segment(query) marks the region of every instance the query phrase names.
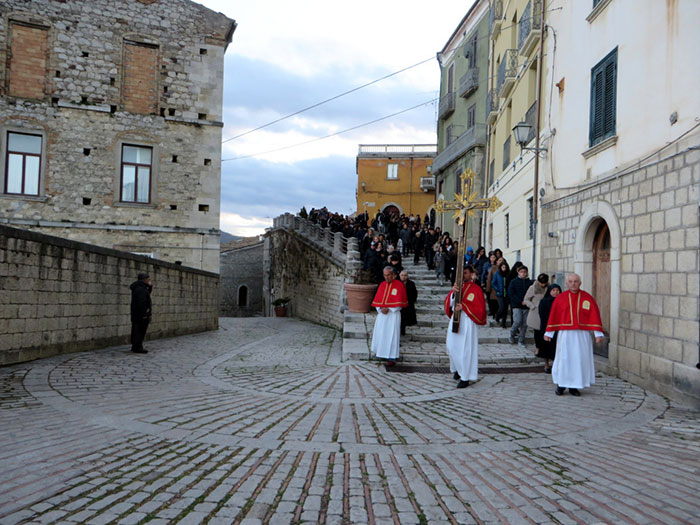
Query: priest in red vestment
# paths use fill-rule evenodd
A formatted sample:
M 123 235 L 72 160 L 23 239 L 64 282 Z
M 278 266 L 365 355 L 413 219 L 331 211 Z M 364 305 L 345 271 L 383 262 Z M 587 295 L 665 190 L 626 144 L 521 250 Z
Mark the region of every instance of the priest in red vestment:
M 600 342 L 604 335 L 599 308 L 594 298 L 588 293 L 580 289 L 582 279 L 576 274 L 569 274 L 566 282 L 568 290 L 558 295 L 553 303 L 544 336 L 548 342 L 558 330 L 555 360 L 552 367 L 552 379 L 557 386 L 554 393 L 561 396 L 567 387 L 571 395 L 580 396 L 580 389 L 588 387 L 595 383 L 595 372 L 592 340 L 590 332 L 594 333 L 596 342 Z
M 457 388 L 464 388 L 468 386 L 470 381 L 476 381 L 478 373 L 478 325 L 485 325 L 487 320 L 486 311 L 486 305 L 483 291 L 473 280 L 475 270 L 472 265 L 465 265 L 463 272 L 463 280 L 461 296 L 461 304 L 454 305 L 454 294 L 458 291 L 456 283 L 444 302 L 445 312 L 450 319 L 447 332 L 446 343 L 450 360 L 450 370 L 453 374 L 453 378 L 459 381 Z M 458 334 L 452 331 L 453 323 L 453 309 L 462 311 L 460 317 Z
M 372 336 L 371 349 L 378 359 L 386 359 L 386 366 L 393 366 L 399 355 L 399 349 L 401 322 L 401 309 L 408 306 L 407 297 L 405 287 L 401 281 L 395 278 L 393 267 L 388 266 L 383 269 L 384 280 L 380 285 L 375 295 L 372 306 L 377 308 L 377 316 Z

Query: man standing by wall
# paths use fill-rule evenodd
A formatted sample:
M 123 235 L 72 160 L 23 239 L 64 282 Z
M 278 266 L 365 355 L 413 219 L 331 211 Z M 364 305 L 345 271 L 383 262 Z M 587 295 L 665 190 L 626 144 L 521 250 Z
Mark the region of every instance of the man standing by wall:
M 510 334 L 510 343 L 514 345 L 516 335 L 518 336 L 519 346 L 525 348 L 525 338 L 527 330 L 527 318 L 529 311 L 528 306 L 524 303 L 525 296 L 529 288 L 534 282 L 528 278 L 528 268 L 524 265 L 517 269 L 517 276 L 508 284 L 507 295 L 509 297 L 513 313 L 513 323 Z
M 408 278 L 408 270 L 402 270 L 399 275 L 401 281 L 405 286 L 408 304 L 407 307 L 401 309 L 401 335 L 405 335 L 406 326 L 413 326 L 417 324 L 417 321 L 415 308 L 415 304 L 417 300 L 417 289 L 414 282 Z
M 478 372 L 478 325 L 486 325 L 486 307 L 483 291 L 472 279 L 474 270 L 471 265 L 465 265 L 463 272 L 463 280 L 460 304 L 454 305 L 454 295 L 458 290 L 456 283 L 444 301 L 445 313 L 451 318 L 448 327 L 446 343 L 450 360 L 450 369 L 454 373 L 453 378 L 460 380 L 456 388 L 464 388 L 469 386 L 469 381 L 476 381 Z M 453 323 L 453 310 L 461 310 L 465 315 L 460 315 L 459 328 L 458 334 L 452 331 Z
M 140 273 L 137 277 L 137 281 L 131 284 L 130 288 L 132 292 L 131 301 L 131 320 L 132 324 L 131 337 L 132 346 L 131 351 L 137 353 L 147 353 L 148 351 L 143 348 L 143 343 L 152 315 L 152 307 L 150 294 L 152 290 L 153 284 L 148 274 L 144 273 Z
M 372 337 L 371 350 L 379 359 L 386 359 L 386 366 L 393 366 L 399 355 L 400 332 L 401 326 L 401 309 L 408 305 L 405 287 L 401 281 L 395 278 L 396 276 L 391 266 L 386 266 L 383 270 L 384 281 L 380 284 L 373 301 L 372 306 L 377 308 L 378 315 L 376 319 Z
M 557 339 L 556 354 L 552 370 L 552 379 L 557 386 L 555 393 L 561 396 L 567 387 L 571 395 L 580 396 L 579 389 L 588 387 L 595 383 L 595 373 L 592 342 L 589 332 L 593 331 L 597 342 L 601 341 L 604 335 L 599 309 L 595 300 L 591 295 L 580 289 L 582 279 L 576 274 L 569 274 L 566 282 L 568 290 L 558 295 L 553 303 L 544 337 L 545 341 L 551 341 L 555 331 L 559 331 Z

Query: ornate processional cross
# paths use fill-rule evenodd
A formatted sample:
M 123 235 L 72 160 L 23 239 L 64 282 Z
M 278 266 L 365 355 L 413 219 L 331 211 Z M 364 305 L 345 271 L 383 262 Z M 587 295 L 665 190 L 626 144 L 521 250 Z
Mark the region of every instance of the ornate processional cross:
M 479 199 L 477 193 L 472 189 L 476 174 L 469 167 L 460 174 L 462 194 L 455 194 L 455 201 L 438 200 L 435 205 L 436 213 L 444 213 L 448 211 L 455 211 L 454 217 L 460 226 L 460 234 L 455 283 L 459 291 L 455 295 L 455 305 L 461 304 L 461 293 L 463 282 L 463 274 L 467 228 L 467 217 L 475 215 L 475 210 L 488 210 L 493 212 L 503 204 L 496 196 L 486 199 Z M 454 310 L 452 332 L 459 333 L 460 310 Z

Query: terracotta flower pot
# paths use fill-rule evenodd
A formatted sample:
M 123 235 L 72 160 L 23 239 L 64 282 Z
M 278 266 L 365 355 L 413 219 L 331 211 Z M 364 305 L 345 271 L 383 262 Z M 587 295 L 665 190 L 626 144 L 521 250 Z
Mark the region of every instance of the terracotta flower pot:
M 275 306 L 274 309 L 276 318 L 277 317 L 287 317 L 287 311 L 288 311 L 286 306 Z
M 349 311 L 356 313 L 368 313 L 371 308 L 371 303 L 374 297 L 377 288 L 377 284 L 352 284 L 346 283 L 344 286 L 346 293 Z

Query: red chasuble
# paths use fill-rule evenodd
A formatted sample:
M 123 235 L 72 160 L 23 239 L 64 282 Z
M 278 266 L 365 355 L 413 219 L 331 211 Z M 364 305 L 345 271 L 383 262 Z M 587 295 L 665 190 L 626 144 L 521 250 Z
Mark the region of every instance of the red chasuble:
M 577 294 L 567 291 L 560 293 L 555 299 L 552 306 L 547 326 L 546 331 L 569 330 L 578 330 L 603 331 L 602 323 L 600 313 L 597 305 L 593 297 L 587 292 L 580 290 Z
M 466 313 L 471 320 L 478 325 L 485 325 L 487 321 L 486 307 L 483 290 L 472 281 L 462 284 L 462 299 L 461 301 L 463 312 Z M 450 307 L 452 292 L 450 292 L 445 299 L 444 304 L 445 312 L 448 317 L 452 317 L 452 311 Z
M 371 306 L 383 308 L 400 307 L 404 308 L 408 306 L 407 297 L 405 287 L 401 281 L 395 278 L 390 284 L 384 281 L 380 284 Z

